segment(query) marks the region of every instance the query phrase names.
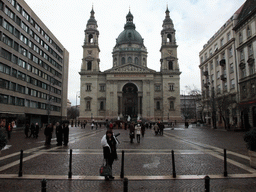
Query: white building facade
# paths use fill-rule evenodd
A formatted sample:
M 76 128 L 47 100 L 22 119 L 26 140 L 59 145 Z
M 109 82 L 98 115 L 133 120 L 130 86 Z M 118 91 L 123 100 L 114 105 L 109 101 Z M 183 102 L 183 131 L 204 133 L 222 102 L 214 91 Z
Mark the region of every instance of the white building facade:
M 175 37 L 175 31 L 173 23 L 169 15 L 169 10 L 167 9 L 165 18 L 163 22 L 163 28 L 161 32 L 162 40 L 162 45 L 160 49 L 161 55 L 160 72 L 157 72 L 147 67 L 147 50 L 144 44 L 143 39 L 139 33 L 135 29 L 135 25 L 133 22 L 133 16 L 130 11 L 126 17 L 126 23 L 124 29 L 120 34 L 116 40 L 116 44 L 112 53 L 113 59 L 112 68 L 102 72 L 100 71 L 99 44 L 99 33 L 97 23 L 94 16 L 94 12 L 92 9 L 90 20 L 89 18 L 85 32 L 85 39 L 83 47 L 83 56 L 80 74 L 81 78 L 80 99 L 80 120 L 94 120 L 99 121 L 107 119 L 118 119 L 125 120 L 129 116 L 132 118 L 142 118 L 146 120 L 155 121 L 181 120 L 180 111 L 180 74 L 177 53 L 177 47 Z

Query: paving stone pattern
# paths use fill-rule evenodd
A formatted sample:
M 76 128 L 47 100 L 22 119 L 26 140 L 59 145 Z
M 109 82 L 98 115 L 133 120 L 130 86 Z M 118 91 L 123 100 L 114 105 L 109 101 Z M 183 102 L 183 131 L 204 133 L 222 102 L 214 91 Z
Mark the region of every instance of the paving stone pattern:
M 115 134 L 119 132 L 122 134 L 118 138 L 121 142 L 118 146 L 118 152 L 119 160 L 114 162 L 113 167 L 113 174 L 117 179 L 113 181 L 96 180 L 76 179 L 51 179 L 47 180 L 47 191 L 123 191 L 123 181 L 119 178 L 121 167 L 121 151 L 125 150 L 125 176 L 172 176 L 172 171 L 171 150 L 174 150 L 175 156 L 176 174 L 181 176 L 202 175 L 223 175 L 223 159 L 218 158 L 211 153 L 224 156 L 221 152 L 214 151 L 207 146 L 217 147 L 221 149 L 225 148 L 229 151 L 248 156 L 243 137 L 244 133 L 219 130 L 215 130 L 205 127 L 184 129 L 183 125 L 177 125 L 174 130 L 169 129 L 165 130 L 165 136 L 155 136 L 153 130 L 147 129 L 144 137 L 138 145 L 135 139 L 133 144 L 129 142 L 129 130 L 114 130 Z M 55 138 L 53 138 L 51 147 L 44 147 L 44 139 L 43 130 L 41 130 L 38 139 L 32 138 L 25 138 L 24 130 L 17 130 L 12 133 L 11 141 L 8 142 L 9 149 L 3 150 L 0 156 L 0 168 L 19 159 L 20 150 L 24 149 L 24 156 L 30 158 L 23 163 L 23 175 L 50 175 L 54 176 L 63 175 L 68 175 L 69 167 L 70 149 L 73 149 L 72 164 L 72 174 L 76 176 L 99 176 L 98 171 L 103 159 L 100 141 L 106 130 L 105 126 L 97 130 L 91 130 L 88 125 L 86 129 L 76 128 L 70 128 L 70 142 L 67 147 L 63 146 L 57 147 Z M 180 191 L 184 192 L 189 191 L 204 191 L 204 179 L 193 179 L 145 180 L 131 179 L 128 183 L 128 191 Z M 241 191 L 242 192 L 256 192 L 256 176 L 249 178 L 228 178 L 210 179 L 210 191 L 231 192 Z M 21 177 L 17 178 L 10 178 L 0 179 L 0 192 L 17 191 L 23 192 L 37 191 L 41 191 L 41 179 L 27 179 Z M 251 174 L 250 172 L 236 165 L 228 163 L 228 174 Z M 0 175 L 13 174 L 18 174 L 19 168 L 19 163 L 6 169 L 0 171 Z M 249 167 L 249 160 L 230 154 L 228 158 Z M 14 156 L 5 159 L 5 156 L 15 154 Z M 31 158 L 28 157 L 38 153 L 38 156 Z

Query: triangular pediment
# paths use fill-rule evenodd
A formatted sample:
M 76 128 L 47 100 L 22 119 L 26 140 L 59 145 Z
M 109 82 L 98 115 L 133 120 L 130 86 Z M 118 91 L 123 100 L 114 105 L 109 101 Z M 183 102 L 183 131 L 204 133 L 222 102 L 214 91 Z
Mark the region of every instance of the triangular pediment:
M 84 60 L 89 61 L 90 61 L 94 60 L 94 56 L 93 58 L 90 54 L 89 56 L 85 57 Z
M 111 68 L 111 69 L 104 71 L 107 72 L 113 73 L 126 72 L 133 72 L 137 73 L 135 72 L 142 73 L 146 73 L 150 72 L 148 73 L 157 72 L 153 70 L 143 66 L 134 64 L 126 64 L 124 65 L 123 65 Z
M 88 96 L 83 99 L 87 100 L 91 100 L 93 98 Z

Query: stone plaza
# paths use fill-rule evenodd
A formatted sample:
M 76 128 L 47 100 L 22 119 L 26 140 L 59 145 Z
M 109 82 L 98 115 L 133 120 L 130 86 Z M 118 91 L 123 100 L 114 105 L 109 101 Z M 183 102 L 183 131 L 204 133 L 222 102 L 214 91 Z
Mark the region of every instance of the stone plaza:
M 129 138 L 129 130 L 114 129 L 114 133 L 120 133 L 118 149 L 118 160 L 113 163 L 113 174 L 116 178 L 111 181 L 105 181 L 103 177 L 99 176 L 99 169 L 103 160 L 103 153 L 100 141 L 106 130 L 105 125 L 97 130 L 91 130 L 88 125 L 83 129 L 76 127 L 71 127 L 70 132 L 69 143 L 67 147 L 61 146 L 56 146 L 55 133 L 52 140 L 52 144 L 49 148 L 44 146 L 44 139 L 43 130 L 41 130 L 38 139 L 30 138 L 26 139 L 22 129 L 13 132 L 11 140 L 3 151 L 0 156 L 0 191 L 41 191 L 41 181 L 46 178 L 46 191 L 123 191 L 123 180 L 120 176 L 121 171 L 122 151 L 124 151 L 124 177 L 128 179 L 128 191 L 205 191 L 205 177 L 207 174 L 210 178 L 210 191 L 255 191 L 256 185 L 256 170 L 250 167 L 248 154 L 243 139 L 244 132 L 230 132 L 219 129 L 211 129 L 207 127 L 185 128 L 180 124 L 170 128 L 165 128 L 163 136 L 155 136 L 153 129 L 146 129 L 144 138 L 142 138 L 141 143 L 130 143 Z M 227 177 L 224 176 L 224 159 L 223 155 L 224 147 L 227 151 Z M 176 178 L 173 177 L 172 160 L 171 150 L 174 150 Z M 23 155 L 22 176 L 19 177 L 20 171 L 20 150 L 23 149 Z M 72 149 L 72 160 L 71 179 L 69 176 L 70 149 Z

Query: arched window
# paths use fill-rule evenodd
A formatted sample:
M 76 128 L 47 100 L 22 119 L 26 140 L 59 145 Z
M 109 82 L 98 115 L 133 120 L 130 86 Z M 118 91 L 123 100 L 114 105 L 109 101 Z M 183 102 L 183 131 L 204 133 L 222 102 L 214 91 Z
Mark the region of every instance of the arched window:
M 128 63 L 132 63 L 132 58 L 130 57 L 128 57 Z
M 117 66 L 117 58 L 114 58 L 114 66 Z
M 143 66 L 146 66 L 146 60 L 147 59 L 143 58 Z
M 122 57 L 121 62 L 123 64 L 125 64 L 125 59 L 126 58 Z
M 170 101 L 170 110 L 173 110 L 174 108 L 174 101 Z
M 168 65 L 169 70 L 173 70 L 173 63 L 174 62 L 170 61 L 169 60 Z
M 100 110 L 104 110 L 104 102 L 102 100 L 100 103 Z
M 93 43 L 93 36 L 94 35 L 90 34 L 88 39 L 88 43 Z
M 135 57 L 135 64 L 139 64 L 139 61 L 137 57 Z
M 86 106 L 86 110 L 90 110 L 90 101 L 87 101 Z
M 92 65 L 91 61 L 88 61 L 87 64 L 87 70 L 92 70 Z
M 172 36 L 173 35 L 169 34 L 167 36 L 167 42 L 172 42 Z
M 156 109 L 159 110 L 160 110 L 160 102 L 158 100 L 156 103 Z

